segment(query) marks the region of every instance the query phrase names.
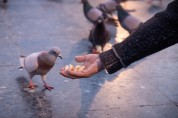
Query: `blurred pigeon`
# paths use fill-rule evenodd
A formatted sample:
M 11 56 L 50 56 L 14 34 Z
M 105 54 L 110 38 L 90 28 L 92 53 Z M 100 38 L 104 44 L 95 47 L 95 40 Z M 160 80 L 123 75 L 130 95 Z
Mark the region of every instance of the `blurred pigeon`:
M 93 27 L 90 31 L 89 37 L 89 41 L 92 43 L 93 49 L 92 48 L 92 53 L 101 53 L 103 51 L 104 47 L 106 44 L 110 39 L 110 33 L 108 29 L 107 29 L 103 18 L 101 17 L 99 17 L 95 23 Z
M 91 5 L 88 1 L 89 0 L 81 0 L 81 3 L 83 3 L 83 11 L 85 16 L 90 22 L 95 23 L 95 22 L 99 17 L 103 17 L 103 19 L 106 19 L 107 15 L 106 17 L 106 14 L 105 14 L 100 10 L 92 6 Z
M 120 21 L 121 26 L 125 29 L 130 33 L 139 26 L 142 22 L 138 19 L 131 15 L 126 11 L 123 9 L 121 5 L 119 5 L 116 7 L 119 23 Z
M 44 51 L 33 53 L 27 56 L 20 56 L 19 61 L 20 61 L 20 65 L 19 69 L 23 68 L 28 72 L 29 76 L 30 79 L 28 88 L 34 89 L 36 85 L 33 84 L 32 79 L 35 75 L 41 75 L 42 80 L 44 84 L 44 87 L 49 90 L 53 89 L 53 87 L 48 86 L 45 81 L 46 77 L 46 75 L 54 65 L 57 58 L 58 57 L 62 58 L 60 51 L 58 47 L 53 47 L 48 51 Z
M 119 3 L 114 0 L 109 0 L 104 3 L 99 4 L 97 8 L 104 12 L 104 13 L 108 13 L 108 14 L 112 15 L 112 14 L 116 9 L 116 7 Z
M 125 2 L 127 0 L 107 0 L 106 2 L 99 4 L 97 8 L 99 9 L 105 13 L 112 15 L 113 12 L 116 11 L 116 6 L 118 6 L 121 2 Z

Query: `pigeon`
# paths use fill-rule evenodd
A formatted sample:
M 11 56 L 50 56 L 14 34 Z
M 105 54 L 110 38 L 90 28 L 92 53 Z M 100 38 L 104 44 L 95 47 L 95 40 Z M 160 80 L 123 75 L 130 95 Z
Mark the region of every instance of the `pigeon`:
M 44 87 L 49 90 L 53 89 L 53 87 L 47 85 L 46 81 L 45 83 L 46 75 L 54 65 L 57 58 L 58 57 L 60 57 L 62 60 L 61 52 L 60 54 L 60 49 L 57 47 L 56 46 L 52 47 L 49 51 L 42 51 L 33 53 L 27 56 L 23 56 L 21 55 L 19 59 L 20 63 L 20 67 L 18 68 L 20 69 L 24 68 L 28 73 L 30 79 L 29 83 L 28 88 L 33 89 L 37 86 L 33 84 L 32 79 L 35 75 L 40 75 L 44 84 Z
M 116 6 L 118 6 L 121 2 L 125 2 L 127 0 L 107 0 L 107 1 L 98 5 L 97 8 L 104 12 L 104 13 L 109 14 L 112 16 L 112 14 L 115 10 L 116 12 Z
M 128 31 L 130 33 L 134 30 L 143 23 L 138 19 L 135 17 L 131 15 L 126 11 L 125 11 L 121 5 L 119 5 L 116 7 L 118 19 L 122 27 Z
M 97 8 L 104 12 L 104 13 L 108 13 L 108 14 L 112 15 L 112 14 L 116 9 L 116 7 L 118 4 L 119 3 L 114 0 L 109 0 L 104 3 L 99 4 Z
M 99 17 L 95 23 L 93 27 L 90 31 L 89 37 L 89 41 L 91 42 L 93 47 L 92 52 L 93 53 L 101 53 L 103 51 L 104 47 L 109 40 L 111 39 L 110 37 L 110 33 L 108 29 L 107 29 L 103 18 L 101 17 Z
M 89 0 L 81 0 L 81 3 L 83 3 L 83 11 L 85 16 L 88 20 L 94 24 L 96 20 L 100 17 L 104 17 L 102 18 L 105 19 L 107 18 L 106 14 L 105 14 L 100 10 L 92 6 L 91 5 L 88 1 Z

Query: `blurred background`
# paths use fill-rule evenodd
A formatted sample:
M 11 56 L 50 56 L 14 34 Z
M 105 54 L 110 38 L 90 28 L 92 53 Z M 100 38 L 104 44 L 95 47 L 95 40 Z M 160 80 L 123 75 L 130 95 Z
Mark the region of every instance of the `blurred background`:
M 88 40 L 89 32 L 92 26 L 84 17 L 82 5 L 79 0 L 9 0 L 5 4 L 3 0 L 0 0 L 0 118 L 85 118 L 178 118 L 178 53 L 178 45 L 175 45 L 143 59 L 131 65 L 126 69 L 121 70 L 111 75 L 107 74 L 103 71 L 87 79 L 71 80 L 64 77 L 59 74 L 59 69 L 68 64 L 78 65 L 74 60 L 75 55 L 88 54 L 92 44 Z M 61 49 L 63 60 L 58 59 L 55 65 L 49 73 L 48 73 L 46 82 L 53 86 L 55 90 L 49 91 L 43 89 L 43 85 L 40 76 L 35 76 L 33 79 L 34 83 L 38 85 L 35 92 L 31 93 L 24 91 L 24 87 L 27 86 L 29 80 L 27 72 L 24 70 L 18 70 L 19 64 L 19 55 L 26 55 L 43 50 L 47 50 L 53 46 L 57 46 Z M 149 4 L 148 0 L 131 0 L 121 3 L 121 4 L 126 11 L 143 22 L 147 21 L 150 18 L 156 13 L 165 10 L 167 5 L 173 0 L 162 0 L 162 5 L 160 5 L 160 1 L 153 0 Z M 110 49 L 111 45 L 120 42 L 126 38 L 129 34 L 118 22 L 118 26 L 107 25 L 111 32 L 111 40 L 104 50 Z M 105 0 L 88 0 L 95 8 L 99 4 L 105 2 Z M 117 19 L 116 13 L 113 13 L 113 17 Z

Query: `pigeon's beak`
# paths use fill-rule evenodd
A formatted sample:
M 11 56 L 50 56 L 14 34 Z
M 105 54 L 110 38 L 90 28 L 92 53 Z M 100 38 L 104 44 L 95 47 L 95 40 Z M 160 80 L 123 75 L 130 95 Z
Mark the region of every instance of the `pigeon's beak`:
M 59 58 L 63 59 L 61 55 L 61 54 L 57 57 L 61 57 Z

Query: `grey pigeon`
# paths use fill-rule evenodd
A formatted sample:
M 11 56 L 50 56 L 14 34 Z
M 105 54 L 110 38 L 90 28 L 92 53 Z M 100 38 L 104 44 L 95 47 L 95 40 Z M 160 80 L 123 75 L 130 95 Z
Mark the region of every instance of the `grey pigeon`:
M 104 13 L 108 13 L 108 14 L 112 15 L 113 12 L 116 11 L 116 7 L 119 3 L 115 0 L 109 0 L 103 3 L 99 4 L 97 8 L 104 12 Z
M 81 0 L 81 3 L 83 3 L 83 11 L 85 16 L 90 22 L 95 23 L 95 22 L 99 17 L 103 17 L 104 20 L 107 16 L 105 15 L 107 14 L 105 14 L 100 10 L 92 6 L 91 5 L 88 1 L 89 0 Z
M 107 0 L 106 2 L 99 4 L 97 8 L 99 9 L 105 13 L 112 15 L 113 12 L 116 11 L 116 6 L 118 6 L 121 2 L 125 2 L 127 0 Z
M 108 30 L 106 26 L 103 18 L 101 17 L 99 17 L 95 23 L 93 27 L 90 32 L 89 36 L 89 40 L 92 44 L 93 47 L 92 52 L 93 53 L 101 53 L 103 51 L 104 47 L 109 40 L 111 39 L 109 30 Z
M 141 24 L 143 23 L 138 19 L 135 17 L 131 15 L 125 10 L 123 8 L 121 5 L 119 5 L 116 7 L 119 23 L 120 21 L 121 26 L 125 29 L 130 33 L 134 30 Z
M 25 56 L 20 56 L 19 61 L 20 61 L 20 65 L 19 69 L 23 68 L 28 72 L 29 76 L 30 79 L 28 88 L 34 89 L 36 85 L 33 84 L 32 79 L 35 75 L 40 75 L 44 84 L 44 87 L 49 90 L 53 89 L 53 87 L 48 86 L 45 81 L 46 77 L 46 75 L 54 65 L 57 58 L 58 57 L 62 58 L 60 51 L 58 47 L 53 47 L 48 51 L 42 51 L 30 54 L 31 55 Z

